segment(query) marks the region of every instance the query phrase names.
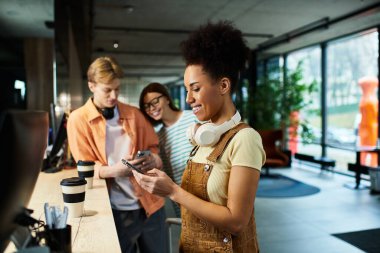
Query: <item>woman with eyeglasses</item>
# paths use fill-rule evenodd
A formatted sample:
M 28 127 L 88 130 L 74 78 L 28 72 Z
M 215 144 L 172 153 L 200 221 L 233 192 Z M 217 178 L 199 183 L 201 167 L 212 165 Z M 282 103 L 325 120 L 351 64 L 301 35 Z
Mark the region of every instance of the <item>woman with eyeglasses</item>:
M 254 212 L 254 203 L 262 166 L 265 161 L 265 154 L 260 136 L 257 131 L 241 121 L 240 115 L 236 108 L 232 99 L 232 94 L 239 81 L 239 73 L 243 70 L 250 52 L 246 45 L 241 31 L 237 29 L 228 21 L 223 21 L 216 23 L 208 23 L 191 33 L 188 39 L 181 43 L 182 52 L 186 65 L 184 76 L 184 85 L 187 91 L 186 101 L 191 107 L 193 112 L 203 124 L 190 127 L 189 135 L 196 145 L 191 152 L 183 174 L 181 187 L 176 184 L 162 171 L 155 169 L 151 170 L 146 174 L 133 173 L 140 186 L 147 191 L 156 195 L 168 197 L 181 205 L 181 220 L 180 252 L 222 252 L 255 253 L 259 252 Z
M 191 110 L 184 110 L 182 111 L 175 106 L 166 87 L 159 83 L 154 82 L 146 86 L 142 91 L 140 95 L 139 105 L 142 112 L 146 117 L 157 129 L 157 134 L 159 138 L 160 156 L 163 162 L 163 167 L 167 173 L 176 184 L 180 185 L 183 172 L 185 168 L 188 157 L 192 148 L 192 146 L 186 136 L 186 129 L 197 120 Z M 172 202 L 175 213 L 177 217 L 180 217 L 180 207 L 174 202 Z

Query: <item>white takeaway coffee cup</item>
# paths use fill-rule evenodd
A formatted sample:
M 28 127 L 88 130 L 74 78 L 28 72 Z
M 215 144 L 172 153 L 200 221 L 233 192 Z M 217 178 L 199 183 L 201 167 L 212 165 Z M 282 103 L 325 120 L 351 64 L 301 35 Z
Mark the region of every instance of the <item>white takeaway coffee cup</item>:
M 60 183 L 62 190 L 64 205 L 65 206 L 67 206 L 68 210 L 68 216 L 71 218 L 75 218 L 80 217 L 83 215 L 85 196 L 86 180 L 82 178 L 78 177 L 70 177 L 72 178 L 67 178 L 62 180 Z
M 93 186 L 94 168 L 95 163 L 92 161 L 87 161 L 79 160 L 77 164 L 77 168 L 79 177 L 84 178 L 87 182 L 86 187 L 87 189 L 91 189 Z

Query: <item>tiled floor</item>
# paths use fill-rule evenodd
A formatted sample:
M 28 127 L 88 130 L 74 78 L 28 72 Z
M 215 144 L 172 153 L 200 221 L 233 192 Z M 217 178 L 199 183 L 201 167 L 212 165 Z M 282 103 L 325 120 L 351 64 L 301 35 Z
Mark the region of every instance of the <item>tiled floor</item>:
M 261 253 L 355 253 L 364 252 L 330 234 L 355 231 L 376 228 L 380 228 L 380 195 L 370 195 L 369 190 L 354 190 L 344 187 L 344 183 L 354 183 L 354 178 L 328 172 L 320 173 L 319 169 L 299 165 L 296 161 L 291 169 L 273 170 L 272 173 L 280 173 L 306 183 L 319 187 L 321 191 L 314 195 L 292 198 L 256 198 L 255 207 L 255 213 Z M 177 252 L 177 241 L 179 233 L 179 228 L 173 227 L 173 252 Z M 367 180 L 362 183 L 369 185 Z
M 331 253 L 345 253 L 364 252 L 330 234 L 337 233 L 356 231 L 380 227 L 380 195 L 370 195 L 369 190 L 354 190 L 346 188 L 343 184 L 354 182 L 354 178 L 326 172 L 320 173 L 319 169 L 302 167 L 295 162 L 292 169 L 277 170 L 272 172 L 280 173 L 306 183 L 319 187 L 321 191 L 315 195 L 293 198 L 257 198 L 255 203 L 257 228 L 262 253 L 272 253 L 303 252 L 312 253 L 316 252 Z M 364 184 L 370 184 L 365 180 Z

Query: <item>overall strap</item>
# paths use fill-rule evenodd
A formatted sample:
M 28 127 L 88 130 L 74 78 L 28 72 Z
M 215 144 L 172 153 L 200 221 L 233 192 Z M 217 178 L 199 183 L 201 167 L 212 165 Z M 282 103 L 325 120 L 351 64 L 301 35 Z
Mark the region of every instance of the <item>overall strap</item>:
M 194 146 L 190 153 L 189 158 L 190 159 L 195 155 L 198 150 L 200 146 L 199 145 L 195 145 L 197 146 Z
M 207 158 L 208 161 L 215 163 L 223 153 L 229 142 L 235 135 L 238 132 L 242 129 L 246 128 L 250 128 L 251 127 L 247 124 L 242 122 L 222 135 L 221 139 L 216 145 L 214 149 L 211 153 Z

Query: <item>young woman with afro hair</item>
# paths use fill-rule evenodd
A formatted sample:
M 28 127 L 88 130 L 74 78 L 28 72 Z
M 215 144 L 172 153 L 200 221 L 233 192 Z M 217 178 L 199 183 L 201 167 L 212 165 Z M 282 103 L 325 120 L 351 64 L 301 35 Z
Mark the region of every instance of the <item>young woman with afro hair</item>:
M 133 172 L 138 183 L 147 191 L 161 196 L 166 196 L 181 205 L 181 212 L 182 224 L 180 242 L 180 252 L 259 252 L 254 214 L 254 204 L 261 168 L 265 161 L 265 154 L 259 134 L 252 128 L 242 122 L 231 97 L 234 88 L 237 84 L 240 72 L 244 68 L 249 52 L 242 35 L 241 31 L 237 29 L 228 21 L 221 21 L 217 23 L 207 23 L 191 34 L 188 39 L 182 42 L 181 46 L 186 65 L 184 76 L 184 84 L 187 91 L 186 101 L 191 107 L 198 120 L 206 123 L 190 127 L 189 136 L 196 145 L 190 154 L 182 179 L 182 183 L 179 187 L 162 171 L 155 169 L 151 170 L 149 175 L 144 175 Z

